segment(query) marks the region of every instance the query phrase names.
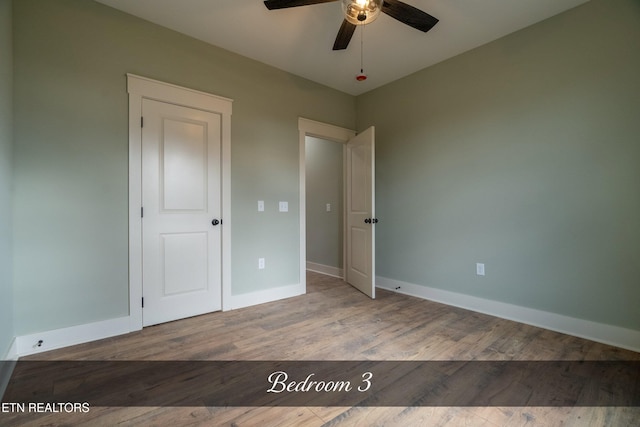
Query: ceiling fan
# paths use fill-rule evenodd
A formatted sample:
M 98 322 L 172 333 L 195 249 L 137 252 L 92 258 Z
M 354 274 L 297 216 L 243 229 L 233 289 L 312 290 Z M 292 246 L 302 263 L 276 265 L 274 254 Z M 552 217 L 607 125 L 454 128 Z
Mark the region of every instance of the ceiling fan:
M 376 19 L 380 12 L 384 13 L 407 25 L 424 32 L 429 31 L 439 20 L 421 10 L 397 0 L 341 0 L 345 16 L 334 43 L 333 50 L 343 50 L 347 48 L 357 26 L 369 23 Z M 339 0 L 265 0 L 264 4 L 270 10 L 333 2 Z

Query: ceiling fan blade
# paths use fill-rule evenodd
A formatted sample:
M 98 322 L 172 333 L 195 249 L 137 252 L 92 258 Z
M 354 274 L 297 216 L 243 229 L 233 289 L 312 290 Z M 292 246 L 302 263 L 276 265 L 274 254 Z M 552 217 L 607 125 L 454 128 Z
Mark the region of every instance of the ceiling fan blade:
M 264 3 L 266 7 L 270 10 L 303 6 L 324 3 L 333 2 L 338 0 L 265 0 Z
M 421 10 L 397 0 L 384 0 L 381 11 L 403 23 L 421 31 L 426 32 L 430 30 L 439 20 L 436 18 Z
M 334 43 L 333 50 L 343 50 L 347 48 L 354 33 L 357 25 L 352 24 L 345 19 L 344 19 L 338 33 Z

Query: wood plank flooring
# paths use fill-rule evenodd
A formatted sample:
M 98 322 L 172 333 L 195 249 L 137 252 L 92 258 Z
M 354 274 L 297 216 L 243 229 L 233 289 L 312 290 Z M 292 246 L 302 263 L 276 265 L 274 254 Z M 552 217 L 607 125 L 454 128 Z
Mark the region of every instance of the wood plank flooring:
M 155 326 L 126 335 L 39 354 L 20 360 L 431 360 L 640 360 L 640 354 L 633 352 L 477 313 L 378 289 L 376 300 L 371 300 L 340 280 L 315 273 L 308 273 L 307 295 L 233 311 L 214 313 Z M 310 426 L 640 426 L 640 408 L 636 407 L 501 407 L 384 407 L 294 407 L 282 408 L 260 407 L 247 408 L 165 407 L 102 408 L 97 407 L 84 414 L 0 414 L 0 426 L 42 425 L 125 426 Z

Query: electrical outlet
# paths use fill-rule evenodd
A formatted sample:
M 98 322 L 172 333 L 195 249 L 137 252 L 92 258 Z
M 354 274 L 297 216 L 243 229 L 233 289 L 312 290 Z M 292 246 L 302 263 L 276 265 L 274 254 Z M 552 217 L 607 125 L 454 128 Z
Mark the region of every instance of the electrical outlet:
M 280 201 L 279 204 L 279 211 L 282 212 L 288 212 L 288 202 L 286 201 Z
M 258 269 L 265 269 L 265 258 L 259 258 L 258 261 Z
M 483 263 L 476 263 L 476 274 L 479 276 L 485 276 L 485 264 Z
M 328 203 L 326 205 L 326 212 L 331 212 L 331 205 L 332 204 Z

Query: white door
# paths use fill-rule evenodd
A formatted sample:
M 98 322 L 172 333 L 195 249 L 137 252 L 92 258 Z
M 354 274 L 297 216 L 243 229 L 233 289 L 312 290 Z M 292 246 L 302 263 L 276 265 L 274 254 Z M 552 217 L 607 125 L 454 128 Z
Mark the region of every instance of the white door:
M 352 139 L 347 143 L 347 181 L 346 192 L 347 196 L 346 209 L 347 250 L 346 271 L 346 281 L 356 288 L 372 298 L 375 298 L 375 222 L 375 179 L 375 142 L 374 127 L 370 127 Z
M 221 309 L 221 180 L 220 176 L 221 116 L 217 114 L 156 101 L 144 99 L 142 105 L 143 120 L 142 137 L 142 189 L 143 211 L 142 227 L 143 287 L 143 325 L 147 326 L 210 312 Z

